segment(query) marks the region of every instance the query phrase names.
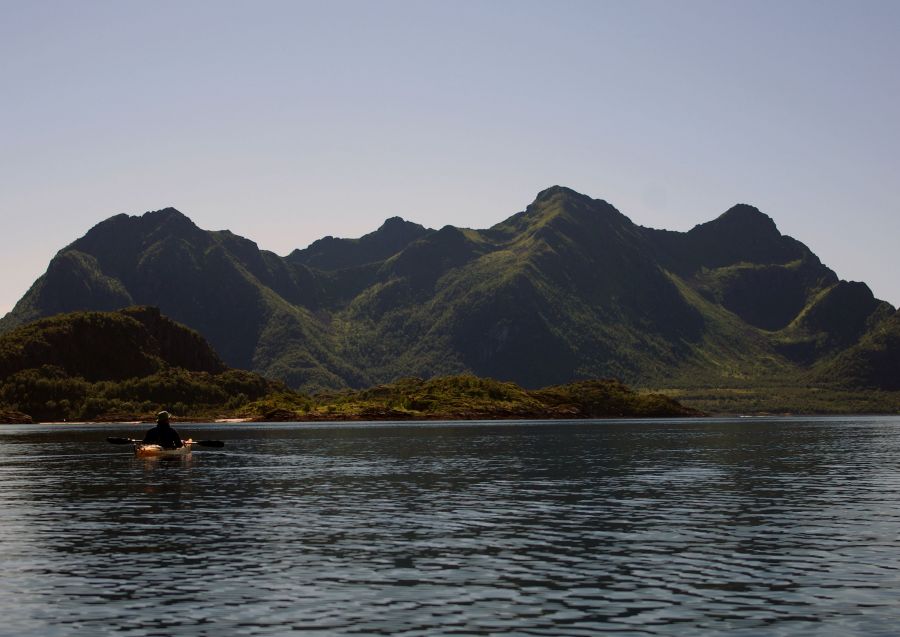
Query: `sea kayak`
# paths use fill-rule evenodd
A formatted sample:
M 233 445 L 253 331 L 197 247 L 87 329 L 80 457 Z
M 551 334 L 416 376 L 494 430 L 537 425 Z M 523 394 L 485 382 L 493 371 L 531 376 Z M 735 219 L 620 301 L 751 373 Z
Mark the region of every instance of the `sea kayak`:
M 190 454 L 193 441 L 184 441 L 184 446 L 173 449 L 166 449 L 156 444 L 152 444 L 134 443 L 134 449 L 135 455 L 139 457 L 157 457 L 184 456 Z

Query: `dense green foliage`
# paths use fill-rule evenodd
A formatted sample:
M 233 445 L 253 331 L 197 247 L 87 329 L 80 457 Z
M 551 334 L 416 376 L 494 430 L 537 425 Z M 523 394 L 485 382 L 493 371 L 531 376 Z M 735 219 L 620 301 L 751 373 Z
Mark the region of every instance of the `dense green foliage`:
M 446 227 L 435 231 L 395 218 L 359 240 L 326 238 L 282 258 L 228 232 L 205 232 L 173 208 L 134 217 L 120 215 L 103 222 L 59 253 L 48 269 L 0 325 L 0 331 L 65 310 L 106 309 L 132 303 L 152 305 L 204 335 L 230 366 L 251 370 L 310 393 L 380 385 L 408 375 L 425 378 L 463 374 L 499 378 L 532 388 L 611 376 L 636 386 L 699 394 L 725 388 L 765 394 L 773 386 L 835 393 L 840 390 L 880 391 L 900 388 L 895 309 L 874 297 L 865 284 L 843 282 L 800 242 L 781 234 L 771 219 L 751 206 L 740 205 L 686 233 L 639 227 L 609 204 L 557 186 L 543 191 L 527 209 L 484 231 Z
M 637 393 L 615 380 L 594 380 L 528 391 L 513 383 L 465 375 L 429 379 L 405 378 L 390 384 L 365 389 L 323 393 L 309 397 L 290 392 L 273 395 L 250 404 L 240 411 L 247 417 L 272 420 L 385 420 L 559 418 L 651 417 L 699 415 L 697 411 L 683 406 L 664 395 Z
M 273 384 L 252 373 L 234 370 L 216 374 L 205 372 L 192 372 L 177 368 L 167 369 L 148 376 L 115 381 L 111 380 L 90 382 L 80 377 L 71 377 L 58 367 L 46 366 L 22 371 L 5 378 L 0 386 L 0 404 L 24 413 L 39 421 L 151 418 L 159 410 L 166 409 L 180 417 L 227 416 L 250 400 L 257 399 L 273 391 Z
M 226 369 L 216 354 L 198 334 L 162 316 L 157 308 L 131 307 L 118 312 L 77 312 L 36 321 L 0 337 L 0 379 L 16 372 L 48 365 L 58 367 L 66 374 L 92 380 L 114 380 L 149 375 L 168 366 L 217 373 Z

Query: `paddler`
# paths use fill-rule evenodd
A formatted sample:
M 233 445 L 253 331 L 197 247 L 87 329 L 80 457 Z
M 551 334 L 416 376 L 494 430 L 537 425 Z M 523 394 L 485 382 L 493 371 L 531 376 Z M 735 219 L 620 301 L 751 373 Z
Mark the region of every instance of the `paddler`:
M 143 440 L 143 444 L 156 444 L 165 449 L 175 449 L 185 446 L 179 434 L 170 425 L 169 420 L 170 416 L 167 411 L 162 411 L 157 414 L 157 425 L 147 432 Z

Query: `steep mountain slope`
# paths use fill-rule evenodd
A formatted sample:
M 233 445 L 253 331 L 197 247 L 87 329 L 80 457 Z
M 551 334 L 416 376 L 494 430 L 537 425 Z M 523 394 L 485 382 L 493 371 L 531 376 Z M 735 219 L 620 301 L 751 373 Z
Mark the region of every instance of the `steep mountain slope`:
M 131 304 L 159 306 L 162 312 L 202 333 L 231 366 L 248 369 L 253 368 L 258 341 L 274 320 L 299 324 L 297 330 L 314 332 L 311 318 L 297 307 L 317 308 L 324 293 L 316 287 L 315 277 L 302 265 L 291 265 L 276 255 L 259 250 L 255 243 L 226 232 L 208 232 L 200 229 L 181 213 L 171 208 L 135 217 L 119 215 L 103 222 L 55 256 L 49 267 L 0 326 L 5 330 L 37 317 L 78 310 L 107 310 Z
M 891 391 L 900 390 L 900 312 L 896 312 L 884 320 L 879 322 L 855 344 L 832 359 L 826 361 L 817 368 L 816 380 L 856 388 L 874 388 Z
M 841 356 L 851 356 L 863 367 L 874 360 L 861 352 L 895 312 L 889 304 L 876 300 L 864 284 L 843 282 L 800 242 L 781 234 L 771 219 L 750 205 L 737 205 L 714 220 L 684 233 L 639 227 L 608 203 L 556 186 L 543 191 L 527 209 L 486 230 L 446 227 L 435 231 L 395 217 L 361 239 L 326 238 L 282 258 L 233 233 L 203 231 L 175 209 L 107 219 L 61 252 L 0 326 L 3 331 L 34 318 L 77 309 L 109 309 L 133 303 L 152 305 L 203 334 L 229 365 L 252 369 L 304 389 L 362 387 L 402 377 L 474 373 L 537 387 L 585 378 L 614 376 L 632 384 L 676 386 L 738 384 L 771 379 L 840 382 L 840 374 L 823 372 Z M 861 371 L 856 382 L 874 382 Z
M 680 342 L 698 338 L 702 318 L 683 298 L 676 287 L 643 250 L 639 229 L 605 202 L 597 202 L 562 188 L 544 191 L 524 213 L 468 240 L 469 250 L 456 249 L 455 253 L 471 256 L 437 279 L 426 314 L 418 313 L 414 331 L 447 339 L 458 363 L 478 374 L 513 379 L 530 387 L 576 378 L 613 375 L 635 381 L 642 366 L 652 360 L 676 360 L 685 354 Z

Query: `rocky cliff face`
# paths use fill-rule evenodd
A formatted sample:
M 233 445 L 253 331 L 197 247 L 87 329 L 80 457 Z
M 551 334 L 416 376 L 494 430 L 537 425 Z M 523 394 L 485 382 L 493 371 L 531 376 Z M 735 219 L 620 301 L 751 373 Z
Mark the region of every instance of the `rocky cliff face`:
M 2 330 L 63 311 L 115 308 L 132 304 L 152 305 L 204 335 L 228 365 L 255 370 L 305 389 L 369 385 L 411 375 L 425 377 L 466 372 L 503 379 L 534 387 L 592 377 L 617 377 L 633 384 L 711 384 L 766 377 L 835 379 L 836 357 L 843 356 L 841 369 L 862 369 L 875 360 L 871 336 L 886 328 L 894 308 L 874 298 L 866 285 L 842 282 L 803 243 L 780 234 L 772 218 L 743 203 L 685 233 L 641 228 L 611 205 L 559 186 L 542 191 L 526 209 L 490 229 L 428 228 L 395 217 L 361 239 L 326 238 L 284 257 L 260 250 L 253 242 L 227 232 L 205 232 L 175 209 L 108 219 L 62 250 L 0 326 Z M 891 338 L 876 343 L 890 361 L 897 355 Z M 857 382 L 878 386 L 880 375 L 856 372 Z

